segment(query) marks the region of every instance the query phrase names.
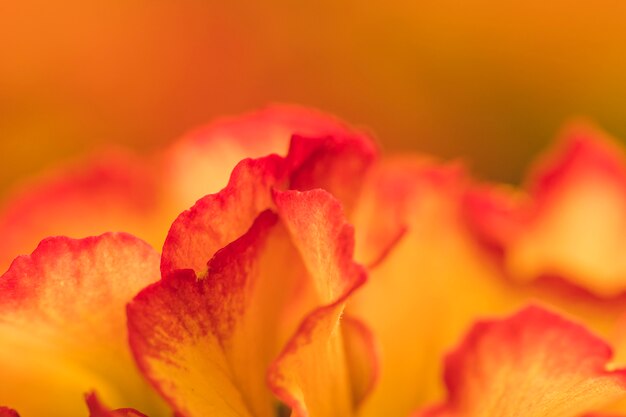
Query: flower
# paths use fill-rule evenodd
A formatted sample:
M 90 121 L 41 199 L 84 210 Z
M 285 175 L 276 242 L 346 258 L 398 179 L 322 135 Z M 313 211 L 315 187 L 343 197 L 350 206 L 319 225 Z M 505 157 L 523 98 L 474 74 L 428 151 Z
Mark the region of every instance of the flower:
M 626 166 L 618 148 L 594 132 L 575 128 L 534 172 L 527 192 L 474 181 L 459 164 L 445 164 L 420 156 L 380 157 L 369 136 L 319 113 L 293 108 L 276 108 L 210 125 L 187 136 L 157 157 L 157 165 L 114 157 L 115 165 L 103 163 L 60 175 L 19 198 L 4 212 L 17 223 L 0 225 L 5 234 L 24 224 L 24 241 L 6 239 L 4 250 L 15 250 L 42 230 L 71 224 L 78 234 L 131 225 L 132 231 L 158 243 L 167 218 L 196 195 L 208 193 L 232 169 L 226 188 L 201 198 L 172 222 L 160 255 L 145 242 L 129 234 L 112 232 L 81 239 L 55 237 L 44 239 L 31 255 L 18 257 L 0 279 L 0 368 L 0 402 L 13 408 L 0 410 L 0 415 L 15 415 L 14 409 L 27 416 L 84 415 L 83 394 L 91 417 L 138 416 L 278 416 L 466 416 L 576 416 L 600 410 L 626 396 L 626 373 L 613 361 L 611 345 L 620 355 L 623 314 L 619 226 L 626 223 Z M 585 223 L 584 205 L 600 215 Z M 40 222 L 53 213 L 60 223 Z M 482 316 L 505 316 L 475 323 Z M 444 374 L 446 396 L 438 374 Z

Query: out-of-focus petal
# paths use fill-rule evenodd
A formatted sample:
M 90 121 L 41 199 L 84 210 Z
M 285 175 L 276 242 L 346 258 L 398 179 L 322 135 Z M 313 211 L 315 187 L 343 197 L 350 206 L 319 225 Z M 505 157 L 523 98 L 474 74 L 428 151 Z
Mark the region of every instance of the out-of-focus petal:
M 110 409 L 101 403 L 101 402 L 95 393 L 91 393 L 86 396 L 85 400 L 89 410 L 89 417 L 147 417 L 146 415 L 141 413 L 136 410 L 128 408 L 124 408 L 115 410 Z
M 323 189 L 306 192 L 289 191 L 273 193 L 280 218 L 287 227 L 312 279 L 315 293 L 321 306 L 308 314 L 277 360 L 273 363 L 268 374 L 268 379 L 273 392 L 293 410 L 293 415 L 299 417 L 314 416 L 353 415 L 355 406 L 350 385 L 350 372 L 340 326 L 340 319 L 346 301 L 353 291 L 365 282 L 365 270 L 353 261 L 354 238 L 352 227 L 347 224 L 340 203 Z
M 626 395 L 626 374 L 623 370 L 611 371 L 611 349 L 605 342 L 590 333 L 583 327 L 538 307 L 529 307 L 506 319 L 481 322 L 475 325 L 457 349 L 446 357 L 445 379 L 449 395 L 447 401 L 441 406 L 415 416 L 461 416 L 465 417 L 510 416 L 524 415 L 529 417 L 576 416 L 599 408 Z
M 571 282 L 600 296 L 609 297 L 626 291 L 626 260 L 623 249 L 626 245 L 626 157 L 617 144 L 603 134 L 590 128 L 577 126 L 570 129 L 557 146 L 541 159 L 529 176 L 527 197 L 504 188 L 485 187 L 477 189 L 467 197 L 468 219 L 483 240 L 502 254 L 505 268 L 515 279 L 525 282 L 544 276 L 566 277 Z
M 313 110 L 291 106 L 276 106 L 240 116 L 215 121 L 181 138 L 165 151 L 149 158 L 137 158 L 116 151 L 104 152 L 98 156 L 44 175 L 7 197 L 0 215 L 0 231 L 5 236 L 0 243 L 0 269 L 4 270 L 16 255 L 30 253 L 42 237 L 58 235 L 81 237 L 112 231 L 126 231 L 142 238 L 158 248 L 162 247 L 169 226 L 178 214 L 204 195 L 218 192 L 226 185 L 233 169 L 241 160 L 276 153 L 286 156 L 292 135 L 298 134 L 310 137 L 355 137 L 365 143 L 369 140 L 361 133 L 329 115 Z M 329 167 L 316 164 L 321 171 Z M 347 174 L 343 178 L 355 178 Z
M 146 410 L 156 417 L 161 410 L 160 402 L 136 370 L 127 345 L 125 305 L 142 288 L 158 278 L 158 254 L 144 242 L 129 235 L 111 234 L 79 240 L 67 238 L 50 238 L 41 242 L 32 255 L 18 257 L 0 280 L 0 366 L 2 370 L 0 381 L 0 402 L 9 403 L 30 417 L 80 415 L 85 412 L 81 394 L 96 389 L 108 403 L 119 407 L 130 406 Z
M 407 415 L 419 405 L 442 398 L 442 388 L 437 383 L 441 365 L 432 359 L 446 352 L 478 314 L 489 314 L 514 308 L 517 296 L 512 295 L 491 259 L 464 226 L 460 203 L 468 182 L 463 171 L 457 165 L 443 166 L 422 159 L 391 159 L 382 163 L 365 183 L 364 190 L 355 218 L 355 228 L 357 235 L 357 259 L 371 265 L 368 283 L 356 293 L 348 306 L 348 311 L 371 327 L 380 343 L 381 365 L 379 382 L 363 405 L 361 415 L 376 417 L 382 415 Z
M 0 417 L 20 417 L 18 413 L 14 410 L 6 407 L 0 407 Z
M 0 214 L 0 233 L 3 237 L 0 241 L 0 266 L 3 272 L 17 255 L 30 253 L 43 237 L 60 235 L 78 237 L 96 235 L 109 231 L 123 231 L 139 235 L 160 246 L 167 230 L 166 220 L 159 225 L 153 212 L 158 211 L 158 185 L 155 177 L 142 160 L 117 152 L 109 152 L 97 157 L 88 159 L 82 163 L 48 174 L 29 184 L 23 184 L 20 190 L 9 196 Z
M 172 197 L 188 208 L 201 196 L 219 191 L 228 181 L 231 170 L 240 161 L 246 158 L 258 158 L 271 154 L 286 155 L 293 135 L 309 137 L 342 136 L 351 136 L 357 134 L 355 130 L 334 117 L 314 110 L 301 107 L 284 105 L 274 105 L 258 111 L 238 116 L 221 119 L 188 134 L 174 144 L 166 153 L 166 174 Z
M 182 213 L 173 224 L 163 247 L 162 274 L 178 269 L 191 268 L 199 275 L 206 273 L 206 263 L 218 249 L 242 235 L 251 225 L 260 212 L 273 207 L 270 189 L 294 188 L 300 190 L 323 188 L 340 198 L 342 203 L 350 205 L 359 197 L 361 179 L 375 158 L 376 150 L 366 137 L 357 135 L 306 139 L 298 136 L 293 138 L 287 157 L 283 158 L 273 155 L 258 159 L 247 159 L 238 164 L 232 174 L 227 187 L 218 193 L 205 196 L 190 209 Z

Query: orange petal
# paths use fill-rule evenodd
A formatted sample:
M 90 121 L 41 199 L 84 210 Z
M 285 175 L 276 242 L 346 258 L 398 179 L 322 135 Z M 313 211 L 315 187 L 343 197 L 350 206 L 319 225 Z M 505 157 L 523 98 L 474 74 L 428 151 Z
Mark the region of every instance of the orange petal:
M 352 227 L 346 223 L 341 205 L 324 190 L 316 190 L 302 193 L 294 191 L 275 192 L 274 197 L 278 211 L 303 259 L 316 288 L 320 303 L 324 303 L 306 317 L 279 357 L 272 365 L 268 373 L 268 378 L 273 392 L 293 410 L 293 415 L 302 417 L 310 415 L 323 416 L 343 415 L 348 416 L 354 414 L 355 406 L 350 378 L 350 372 L 340 326 L 340 319 L 346 301 L 353 291 L 365 282 L 365 271 L 352 260 L 354 242 Z
M 327 193 L 319 190 L 307 192 L 274 192 L 274 199 L 279 210 L 281 222 L 271 211 L 263 212 L 243 236 L 218 251 L 208 264 L 208 273 L 204 279 L 198 279 L 191 269 L 170 272 L 160 281 L 139 294 L 128 309 L 131 347 L 143 372 L 179 413 L 188 416 L 203 416 L 211 414 L 269 416 L 274 415 L 277 405 L 265 382 L 267 368 L 309 312 L 333 301 L 331 319 L 323 324 L 337 323 L 345 295 L 363 280 L 362 269 L 347 261 L 352 240 L 339 203 Z M 334 382 L 343 390 L 328 390 L 328 395 L 343 392 L 342 401 L 351 403 L 349 382 L 343 377 Z M 334 350 L 331 365 L 342 377 L 347 367 L 341 350 Z M 341 335 L 331 336 L 333 347 L 342 347 Z M 327 362 L 327 357 L 318 355 L 317 360 Z
M 163 248 L 162 271 L 164 275 L 174 270 L 188 268 L 193 269 L 200 277 L 206 273 L 206 264 L 216 251 L 243 234 L 262 211 L 273 207 L 270 188 L 295 188 L 303 190 L 323 187 L 335 195 L 342 196 L 347 204 L 352 204 L 359 195 L 360 179 L 373 161 L 375 150 L 372 144 L 363 136 L 311 138 L 294 137 L 287 158 L 282 158 L 274 155 L 254 160 L 244 160 L 236 167 L 226 188 L 216 194 L 209 195 L 199 200 L 191 209 L 184 212 L 173 223 Z
M 468 198 L 469 217 L 481 238 L 502 252 L 505 266 L 514 278 L 526 282 L 541 276 L 561 276 L 599 296 L 610 297 L 626 291 L 626 257 L 622 256 L 622 249 L 626 244 L 626 156 L 620 147 L 601 133 L 588 128 L 577 127 L 570 130 L 559 145 L 540 160 L 530 176 L 528 188 L 530 199 L 526 200 L 505 189 L 480 189 Z
M 626 395 L 626 371 L 609 371 L 612 352 L 608 345 L 581 326 L 564 319 L 557 315 L 537 307 L 529 307 L 506 319 L 481 322 L 475 325 L 457 349 L 446 358 L 445 380 L 449 394 L 448 400 L 442 406 L 417 415 L 440 416 L 517 416 L 521 414 L 528 417 L 567 416 L 576 416 L 599 408 Z
M 32 255 L 18 257 L 0 280 L 0 363 L 3 373 L 0 383 L 0 402 L 9 402 L 28 416 L 49 416 L 52 409 L 58 415 L 79 415 L 83 410 L 81 394 L 96 388 L 109 403 L 118 406 L 132 406 L 148 410 L 153 414 L 161 410 L 160 403 L 136 370 L 127 345 L 125 305 L 138 291 L 158 276 L 158 254 L 144 242 L 125 234 L 106 234 L 101 236 L 79 240 L 64 238 L 50 238 L 41 242 Z M 33 401 L 33 392 L 37 392 L 37 400 Z
M 332 117 L 316 111 L 297 107 L 275 106 L 256 112 L 213 122 L 181 138 L 156 158 L 139 159 L 116 151 L 106 152 L 55 172 L 49 172 L 8 197 L 0 215 L 0 230 L 4 237 L 0 243 L 0 270 L 5 270 L 16 255 L 30 252 L 43 236 L 63 235 L 81 237 L 112 231 L 126 231 L 138 236 L 161 248 L 169 226 L 176 215 L 206 194 L 217 192 L 225 186 L 234 167 L 244 158 L 264 156 L 273 153 L 286 154 L 293 134 L 297 134 L 313 137 L 354 137 L 363 142 L 369 141 L 365 136 Z M 317 165 L 322 171 L 328 168 Z M 250 226 L 252 218 L 245 227 Z
M 368 284 L 358 291 L 348 305 L 348 312 L 369 325 L 380 342 L 381 365 L 379 382 L 363 405 L 361 415 L 374 417 L 382 415 L 407 415 L 418 406 L 441 398 L 442 388 L 437 384 L 441 366 L 431 358 L 441 355 L 454 343 L 476 315 L 504 311 L 514 308 L 516 300 L 501 277 L 490 256 L 474 240 L 463 221 L 460 202 L 467 186 L 468 180 L 458 166 L 442 166 L 422 159 L 406 158 L 385 160 L 365 183 L 363 196 L 355 217 L 355 229 L 357 233 L 357 258 L 375 266 L 370 268 Z
M 114 410 L 111 410 L 102 404 L 99 399 L 95 393 L 89 393 L 85 399 L 89 410 L 90 416 L 88 417 L 147 417 L 147 416 L 133 409 L 126 408 Z
M 0 232 L 3 237 L 0 241 L 0 267 L 3 272 L 16 255 L 30 253 L 42 237 L 61 235 L 80 237 L 100 234 L 109 231 L 124 231 L 137 234 L 160 245 L 166 233 L 165 225 L 157 226 L 153 214 L 157 207 L 157 179 L 139 159 L 118 153 L 105 153 L 100 156 L 43 176 L 32 183 L 23 185 L 20 191 L 9 197 L 0 214 Z
M 281 302 L 288 285 L 278 286 L 281 269 L 276 263 L 277 254 L 269 253 L 273 250 L 283 253 L 285 233 L 276 227 L 276 216 L 269 212 L 264 212 L 247 233 L 218 252 L 209 264 L 208 276 L 198 280 L 192 270 L 179 270 L 167 275 L 159 282 L 142 291 L 128 307 L 129 326 L 131 347 L 138 363 L 144 374 L 179 413 L 186 416 L 222 415 L 227 416 L 270 416 L 273 409 L 273 401 L 264 383 L 265 368 L 271 359 L 276 341 L 271 336 L 275 331 L 282 306 Z
M 258 215 L 271 206 L 271 188 L 279 184 L 284 176 L 282 160 L 274 155 L 256 160 L 244 160 L 236 167 L 226 188 L 217 194 L 209 195 L 201 199 L 189 210 L 182 213 L 172 225 L 164 245 L 161 263 L 161 269 L 164 276 L 178 269 L 193 269 L 200 277 L 206 274 L 208 260 L 221 248 L 244 234 Z
M 166 153 L 166 177 L 172 198 L 181 203 L 183 207 L 189 207 L 201 196 L 219 191 L 228 181 L 230 173 L 237 163 L 246 158 L 258 158 L 271 154 L 286 155 L 293 135 L 299 135 L 307 137 L 349 136 L 358 134 L 355 130 L 332 116 L 310 109 L 295 106 L 275 105 L 255 112 L 217 120 L 188 134 L 174 144 Z
M 380 347 L 375 335 L 367 325 L 361 320 L 344 313 L 341 322 L 346 353 L 350 375 L 353 401 L 357 408 L 365 401 L 372 392 L 378 382 L 380 373 Z

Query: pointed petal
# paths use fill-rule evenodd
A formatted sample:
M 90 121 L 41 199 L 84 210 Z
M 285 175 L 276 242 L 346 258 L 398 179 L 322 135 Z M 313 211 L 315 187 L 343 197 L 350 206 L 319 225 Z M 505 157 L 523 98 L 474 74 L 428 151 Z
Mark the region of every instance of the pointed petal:
M 591 334 L 583 327 L 538 307 L 529 307 L 506 319 L 481 322 L 475 325 L 459 346 L 446 359 L 445 381 L 448 388 L 449 397 L 445 404 L 438 409 L 425 414 L 433 416 L 516 416 L 522 413 L 527 417 L 576 416 L 596 409 L 626 396 L 626 371 L 609 371 L 612 353 L 610 348 L 605 342 Z
M 3 373 L 0 383 L 0 402 L 10 402 L 28 416 L 77 415 L 83 410 L 81 393 L 96 388 L 109 403 L 118 406 L 133 406 L 152 411 L 160 410 L 158 400 L 136 370 L 127 347 L 125 305 L 137 291 L 158 277 L 158 254 L 144 242 L 125 234 L 106 234 L 102 236 L 78 240 L 61 237 L 45 239 L 31 255 L 17 258 L 0 280 L 0 363 Z M 31 392 L 38 392 L 37 401 L 33 401 Z

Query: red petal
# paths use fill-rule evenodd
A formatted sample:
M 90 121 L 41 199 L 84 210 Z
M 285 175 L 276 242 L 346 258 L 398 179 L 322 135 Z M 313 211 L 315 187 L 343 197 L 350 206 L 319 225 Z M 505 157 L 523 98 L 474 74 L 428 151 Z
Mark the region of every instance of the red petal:
M 0 365 L 3 373 L 0 383 L 0 402 L 10 402 L 27 415 L 48 415 L 50 409 L 61 415 L 78 415 L 83 405 L 79 399 L 80 393 L 96 388 L 109 403 L 119 406 L 130 405 L 153 411 L 160 410 L 158 399 L 136 370 L 127 345 L 125 305 L 138 291 L 158 277 L 158 254 L 144 242 L 125 234 L 106 234 L 101 236 L 79 240 L 64 238 L 50 238 L 43 241 L 31 255 L 17 258 L 0 280 Z M 37 392 L 37 400 L 33 401 L 32 392 Z
M 20 417 L 18 413 L 14 410 L 10 409 L 6 407 L 1 407 L 0 405 L 0 417 Z
M 521 414 L 527 417 L 576 416 L 610 403 L 626 395 L 626 371 L 609 371 L 612 353 L 610 347 L 581 326 L 568 321 L 555 314 L 536 307 L 529 307 L 506 319 L 481 322 L 475 325 L 457 349 L 446 358 L 445 380 L 449 394 L 447 402 L 440 407 L 416 414 L 423 416 L 517 416 Z
M 162 270 L 163 275 L 177 269 L 193 269 L 200 277 L 206 273 L 206 264 L 217 250 L 242 235 L 251 225 L 260 212 L 273 207 L 269 190 L 273 188 L 295 188 L 306 189 L 323 187 L 345 199 L 343 203 L 352 204 L 359 195 L 360 179 L 371 163 L 375 154 L 373 146 L 363 136 L 348 136 L 317 139 L 294 138 L 288 155 L 285 159 L 274 155 L 256 160 L 244 160 L 236 167 L 226 188 L 216 194 L 209 195 L 201 199 L 189 210 L 181 214 L 172 225 L 163 249 Z
M 626 244 L 626 157 L 622 149 L 598 132 L 581 127 L 570 130 L 562 143 L 541 160 L 531 174 L 528 188 L 530 199 L 526 200 L 505 189 L 481 188 L 468 197 L 469 220 L 482 239 L 502 253 L 505 266 L 513 277 L 521 281 L 529 281 L 542 276 L 566 277 L 571 282 L 600 296 L 611 297 L 626 291 L 626 258 L 621 255 L 621 250 Z
M 236 164 L 246 158 L 258 158 L 271 154 L 286 155 L 292 135 L 299 135 L 307 137 L 348 136 L 358 134 L 353 129 L 332 116 L 310 109 L 293 106 L 279 105 L 242 115 L 217 120 L 190 133 L 175 143 L 167 153 L 166 176 L 171 191 L 170 195 L 184 207 L 188 207 L 203 195 L 219 191 L 228 181 L 230 173 Z
M 157 208 L 157 191 L 156 177 L 138 159 L 117 153 L 107 153 L 54 173 L 48 173 L 32 183 L 23 185 L 20 191 L 10 196 L 0 215 L 0 233 L 3 237 L 0 241 L 0 269 L 5 271 L 13 258 L 19 254 L 30 253 L 42 237 L 61 235 L 80 237 L 100 234 L 109 231 L 125 231 L 139 235 L 160 245 L 166 233 L 164 226 L 158 227 L 153 214 Z
M 314 281 L 320 301 L 324 305 L 316 309 L 306 317 L 279 357 L 272 365 L 268 373 L 268 379 L 274 394 L 291 408 L 296 416 L 318 415 L 323 416 L 339 415 L 348 416 L 354 413 L 355 405 L 350 387 L 349 366 L 340 330 L 340 318 L 347 299 L 365 280 L 365 273 L 362 267 L 353 262 L 352 253 L 354 245 L 352 228 L 346 223 L 340 204 L 324 190 L 304 192 L 275 192 L 275 201 L 281 218 L 286 225 Z

